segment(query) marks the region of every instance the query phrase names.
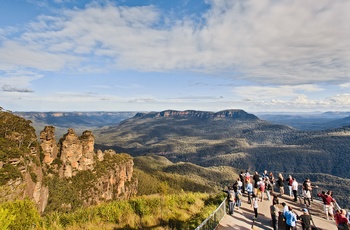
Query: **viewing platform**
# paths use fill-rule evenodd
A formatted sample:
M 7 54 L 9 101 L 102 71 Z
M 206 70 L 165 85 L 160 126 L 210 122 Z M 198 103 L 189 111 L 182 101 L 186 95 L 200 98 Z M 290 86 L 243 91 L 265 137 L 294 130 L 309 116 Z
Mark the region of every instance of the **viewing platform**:
M 245 193 L 242 198 L 242 205 L 238 210 L 235 206 L 235 211 L 233 215 L 225 214 L 223 218 L 220 222 L 216 229 L 217 230 L 222 230 L 239 229 L 244 230 L 257 229 L 273 229 L 271 223 L 270 205 L 272 204 L 272 200 L 266 200 L 266 199 L 259 203 L 258 212 L 258 216 L 257 220 L 253 221 L 254 211 L 250 204 L 247 203 L 247 196 Z M 327 220 L 325 214 L 323 210 L 323 202 L 317 199 L 314 199 L 311 204 L 309 211 L 312 217 L 313 221 L 312 223 L 315 228 L 312 229 L 327 230 L 337 230 L 336 224 L 334 220 Z M 304 200 L 299 197 L 298 201 L 294 201 L 293 198 L 286 194 L 279 198 L 279 202 L 280 204 L 284 202 L 289 206 L 293 207 L 293 209 L 298 215 L 302 215 L 302 208 L 304 208 Z M 283 224 L 280 220 L 279 225 L 279 229 L 283 230 L 284 228 Z M 298 220 L 297 225 L 297 229 L 302 229 L 300 222 Z M 282 212 L 282 205 L 280 209 Z

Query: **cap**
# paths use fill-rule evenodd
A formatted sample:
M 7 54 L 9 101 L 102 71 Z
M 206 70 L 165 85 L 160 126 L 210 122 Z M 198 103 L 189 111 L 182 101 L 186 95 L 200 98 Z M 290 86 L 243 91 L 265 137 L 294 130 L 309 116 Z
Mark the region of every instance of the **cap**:
M 305 208 L 303 208 L 303 212 L 307 212 L 309 211 Z

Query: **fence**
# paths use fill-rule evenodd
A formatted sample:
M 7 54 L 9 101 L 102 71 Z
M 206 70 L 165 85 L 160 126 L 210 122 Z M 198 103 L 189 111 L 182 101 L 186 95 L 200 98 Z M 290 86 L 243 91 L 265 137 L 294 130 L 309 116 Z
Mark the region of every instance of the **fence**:
M 223 201 L 215 211 L 205 220 L 195 229 L 197 230 L 212 230 L 216 228 L 226 213 L 226 197 Z

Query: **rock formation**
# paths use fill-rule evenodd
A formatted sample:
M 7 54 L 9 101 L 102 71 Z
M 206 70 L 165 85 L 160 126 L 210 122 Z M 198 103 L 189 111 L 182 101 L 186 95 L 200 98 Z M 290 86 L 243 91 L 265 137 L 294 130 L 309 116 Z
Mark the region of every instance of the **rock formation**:
M 31 122 L 16 116 L 9 112 L 0 111 L 0 201 L 9 201 L 19 199 L 28 198 L 34 200 L 39 211 L 43 212 L 48 201 L 48 188 L 43 185 L 44 176 L 41 163 L 40 162 L 40 151 L 34 128 L 30 124 Z M 48 147 L 44 146 L 45 150 Z
M 80 137 L 76 135 L 73 129 L 69 129 L 67 133 L 57 143 L 55 135 L 55 127 L 47 126 L 40 132 L 39 143 L 34 129 L 29 121 L 14 115 L 10 112 L 2 111 L 0 107 L 0 202 L 11 201 L 19 199 L 29 198 L 35 202 L 40 213 L 46 211 L 66 211 L 86 205 L 96 204 L 108 200 L 128 198 L 137 192 L 137 181 L 132 177 L 133 171 L 133 159 L 130 155 L 123 153 L 117 153 L 111 150 L 103 152 L 98 150 L 95 154 L 94 144 L 95 140 L 91 131 L 84 131 Z
M 90 178 L 82 183 L 77 183 L 78 190 L 84 190 L 80 198 L 85 205 L 97 204 L 103 201 L 117 199 L 123 199 L 128 198 L 137 192 L 137 181 L 132 178 L 133 172 L 133 161 L 131 156 L 127 154 L 118 154 L 112 150 L 107 150 L 103 152 L 99 150 L 95 154 L 94 145 L 94 137 L 91 131 L 85 131 L 78 137 L 73 129 L 68 129 L 67 133 L 61 138 L 58 144 L 56 144 L 53 127 L 45 127 L 40 135 L 41 145 L 45 156 L 42 163 L 45 164 L 47 169 L 51 169 L 55 172 L 61 180 L 72 179 L 73 181 L 79 178 Z M 64 203 L 64 207 L 71 207 L 71 204 Z M 57 154 L 56 149 L 59 149 Z M 59 146 L 56 148 L 53 146 Z
M 55 136 L 55 128 L 52 126 L 46 126 L 43 131 L 40 132 L 40 145 L 42 149 L 44 156 L 43 163 L 50 165 L 51 164 L 53 160 L 57 158 L 58 150 L 56 141 Z

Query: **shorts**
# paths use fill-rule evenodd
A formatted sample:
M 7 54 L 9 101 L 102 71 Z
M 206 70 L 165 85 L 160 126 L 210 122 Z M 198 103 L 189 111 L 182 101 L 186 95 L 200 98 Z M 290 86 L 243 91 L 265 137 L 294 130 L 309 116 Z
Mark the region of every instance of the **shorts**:
M 334 214 L 333 211 L 333 206 L 331 205 L 324 205 L 324 209 L 325 213 L 330 213 L 328 214 L 333 215 Z

